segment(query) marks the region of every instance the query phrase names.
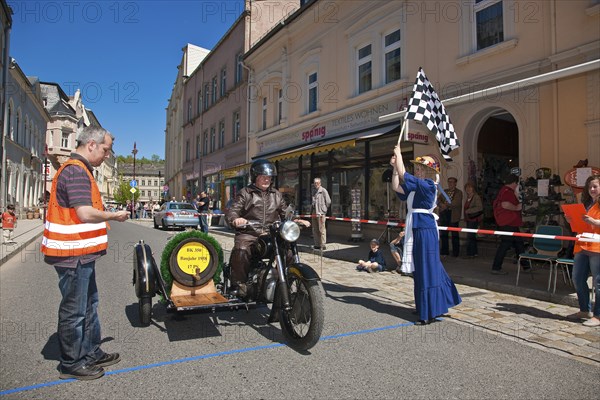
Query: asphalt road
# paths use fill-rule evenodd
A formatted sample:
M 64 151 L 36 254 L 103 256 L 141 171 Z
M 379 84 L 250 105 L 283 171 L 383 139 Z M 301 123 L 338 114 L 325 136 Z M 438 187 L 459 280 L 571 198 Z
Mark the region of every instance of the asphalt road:
M 154 304 L 154 324 L 144 329 L 137 323 L 137 302 L 132 285 L 132 247 L 141 238 L 153 248 L 157 262 L 170 233 L 129 223 L 111 223 L 109 254 L 98 262 L 96 271 L 100 297 L 100 315 L 106 352 L 121 352 L 122 362 L 107 368 L 107 375 L 99 380 L 84 382 L 58 379 L 58 347 L 55 331 L 60 297 L 55 270 L 44 263 L 33 245 L 19 257 L 13 258 L 0 268 L 0 398 L 111 398 L 314 398 L 454 398 L 465 399 L 496 398 L 522 399 L 541 398 L 596 399 L 599 390 L 598 367 L 550 353 L 492 333 L 446 320 L 424 327 L 414 326 L 412 311 L 408 306 L 388 301 L 326 281 L 325 330 L 322 340 L 308 352 L 301 354 L 283 345 L 279 326 L 266 323 L 268 309 L 208 314 L 166 314 L 163 305 Z M 222 244 L 228 258 L 231 239 L 215 236 Z

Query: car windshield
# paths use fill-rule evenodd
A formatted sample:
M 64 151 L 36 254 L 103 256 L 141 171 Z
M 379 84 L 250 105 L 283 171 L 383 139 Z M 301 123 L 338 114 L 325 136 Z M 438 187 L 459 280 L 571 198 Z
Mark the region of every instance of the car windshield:
M 191 204 L 185 203 L 173 203 L 169 205 L 169 209 L 174 210 L 196 210 Z

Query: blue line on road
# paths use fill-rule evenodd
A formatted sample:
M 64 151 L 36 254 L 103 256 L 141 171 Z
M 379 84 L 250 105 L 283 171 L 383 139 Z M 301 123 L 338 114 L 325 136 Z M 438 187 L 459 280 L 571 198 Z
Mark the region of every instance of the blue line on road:
M 227 351 L 179 359 L 157 363 L 144 365 L 107 372 L 105 376 L 123 374 L 131 372 L 171 365 L 217 357 L 228 356 L 226 355 L 237 354 L 286 346 L 286 343 L 273 343 L 273 344 Z M 329 340 L 358 335 L 366 334 L 405 327 L 414 325 L 414 322 L 405 323 L 382 327 L 339 334 L 321 337 L 320 341 Z M 12 394 L 20 392 L 25 392 L 67 383 L 76 381 L 76 379 L 69 379 L 65 380 L 59 380 L 0 391 L 0 396 Z

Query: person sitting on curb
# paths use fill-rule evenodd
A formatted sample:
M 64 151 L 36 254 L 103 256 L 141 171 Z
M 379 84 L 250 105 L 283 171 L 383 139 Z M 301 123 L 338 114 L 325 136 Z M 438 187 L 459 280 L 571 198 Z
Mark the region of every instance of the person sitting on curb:
M 390 242 L 390 250 L 394 259 L 396 263 L 395 269 L 390 269 L 390 271 L 399 273 L 402 275 L 409 275 L 411 274 L 406 274 L 401 271 L 402 261 L 402 255 L 404 243 L 404 237 L 405 233 L 402 229 L 399 233 L 397 237 Z
M 385 259 L 382 253 L 379 249 L 379 241 L 376 239 L 372 239 L 370 243 L 370 251 L 368 255 L 368 261 L 359 260 L 358 264 L 356 268 L 359 271 L 365 271 L 369 273 L 374 272 L 380 272 L 386 269 L 386 264 Z

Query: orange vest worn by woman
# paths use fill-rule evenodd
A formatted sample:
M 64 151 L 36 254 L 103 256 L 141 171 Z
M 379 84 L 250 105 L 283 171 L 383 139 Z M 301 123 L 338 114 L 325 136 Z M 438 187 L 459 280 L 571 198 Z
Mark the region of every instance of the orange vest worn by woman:
M 103 207 L 101 195 L 96 183 L 91 173 L 82 161 L 71 159 L 62 165 L 53 179 L 51 195 L 48 206 L 47 216 L 41 249 L 42 253 L 48 256 L 67 257 L 80 256 L 95 253 L 107 249 L 107 230 L 108 226 L 106 222 L 96 223 L 83 223 L 77 216 L 75 209 L 62 207 L 58 204 L 56 193 L 58 178 L 67 165 L 77 165 L 87 172 L 91 183 L 92 207 L 102 211 Z
M 600 253 L 600 242 L 591 242 L 577 241 L 575 245 L 574 252 L 576 253 L 582 250 L 586 250 L 590 252 Z M 600 219 L 600 206 L 598 202 L 594 202 L 596 203 L 588 210 L 587 215 L 595 219 Z M 588 232 L 593 233 L 600 234 L 600 226 L 593 225 Z

